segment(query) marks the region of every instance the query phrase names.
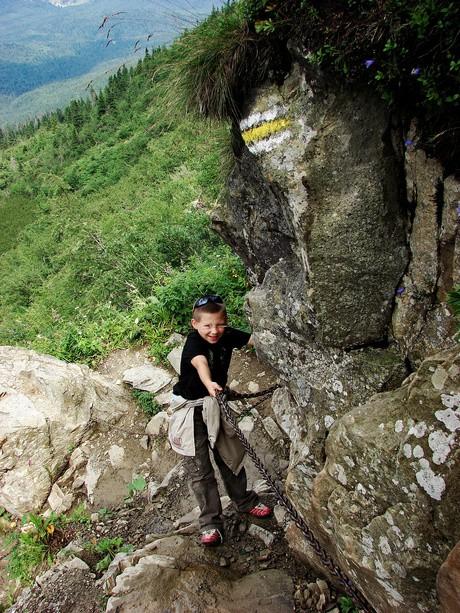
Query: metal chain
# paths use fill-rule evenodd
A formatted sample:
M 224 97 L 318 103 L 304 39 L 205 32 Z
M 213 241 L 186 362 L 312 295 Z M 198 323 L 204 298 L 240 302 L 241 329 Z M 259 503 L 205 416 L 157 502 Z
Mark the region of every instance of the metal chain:
M 278 383 L 266 389 L 258 392 L 249 393 L 245 393 L 237 392 L 236 390 L 232 390 L 227 388 L 225 391 L 226 399 L 231 401 L 234 400 L 247 399 L 270 395 L 281 386 Z
M 302 532 L 324 566 L 334 575 L 335 575 L 346 591 L 355 601 L 365 613 L 375 613 L 374 609 L 366 600 L 350 579 L 332 559 L 322 546 L 304 520 L 287 497 L 281 490 L 272 477 L 240 429 L 227 401 L 227 396 L 223 393 L 219 393 L 217 396 L 218 403 L 226 418 L 234 429 L 237 436 L 241 442 L 244 448 L 256 467 L 274 492 L 276 498 L 287 511 L 296 525 Z M 247 394 L 237 395 L 240 397 L 251 397 Z M 265 389 L 265 394 L 269 391 Z M 274 389 L 279 386 L 273 386 Z M 259 396 L 264 393 L 258 393 Z

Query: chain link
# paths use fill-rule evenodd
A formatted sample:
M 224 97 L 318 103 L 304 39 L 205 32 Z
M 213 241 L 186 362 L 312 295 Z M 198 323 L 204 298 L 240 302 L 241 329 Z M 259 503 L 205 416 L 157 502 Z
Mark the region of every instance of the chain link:
M 226 388 L 225 392 L 226 400 L 232 401 L 233 400 L 250 399 L 263 396 L 267 396 L 272 395 L 274 391 L 280 387 L 278 383 L 266 389 L 258 392 L 242 393 L 237 391 Z
M 345 590 L 354 600 L 365 613 L 375 613 L 375 609 L 367 602 L 361 593 L 349 578 L 332 559 L 322 546 L 304 520 L 274 480 L 238 426 L 236 419 L 227 401 L 228 395 L 221 393 L 217 395 L 218 403 L 226 418 L 234 429 L 245 450 L 259 471 L 273 491 L 277 500 L 287 511 L 296 525 L 304 535 L 306 539 L 317 555 L 322 564 L 336 577 L 343 586 Z M 234 399 L 247 398 L 259 396 L 273 392 L 278 386 L 273 387 L 255 394 L 242 394 L 230 392 L 229 396 Z

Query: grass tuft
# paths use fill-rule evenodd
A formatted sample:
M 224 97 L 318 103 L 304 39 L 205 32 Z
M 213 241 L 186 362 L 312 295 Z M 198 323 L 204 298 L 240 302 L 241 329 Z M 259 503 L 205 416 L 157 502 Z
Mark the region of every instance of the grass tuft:
M 246 81 L 251 87 L 267 75 L 274 50 L 249 26 L 242 3 L 234 2 L 219 10 L 214 11 L 209 18 L 192 30 L 183 34 L 171 49 L 171 59 L 168 69 L 170 70 L 168 91 L 170 99 L 180 108 L 199 113 L 204 116 L 219 119 L 238 118 L 243 91 L 243 85 Z

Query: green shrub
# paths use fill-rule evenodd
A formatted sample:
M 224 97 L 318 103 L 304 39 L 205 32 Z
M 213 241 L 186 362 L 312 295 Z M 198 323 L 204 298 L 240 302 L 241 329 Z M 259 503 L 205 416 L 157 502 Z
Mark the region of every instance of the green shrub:
M 340 613 L 359 613 L 359 611 L 355 606 L 353 601 L 350 597 L 346 596 L 341 596 L 338 600 L 339 607 L 340 611 Z
M 35 535 L 27 534 L 15 535 L 6 539 L 7 543 L 13 545 L 12 550 L 8 558 L 7 571 L 11 578 L 19 580 L 21 584 L 26 585 L 32 582 L 37 570 L 41 564 L 50 559 L 46 543 L 36 539 Z
M 88 525 L 91 523 L 91 519 L 90 514 L 86 507 L 84 503 L 81 503 L 74 508 L 72 512 L 65 516 L 65 523 L 76 523 L 84 525 Z
M 22 195 L 12 195 L 7 198 L 3 198 L 0 204 L 0 255 L 14 246 L 18 240 L 21 232 L 27 225 L 33 221 L 37 214 L 37 204 L 34 200 Z
M 103 507 L 97 511 L 99 517 L 103 522 L 105 519 L 109 519 L 113 517 L 113 512 L 109 509 L 105 507 Z
M 67 361 L 92 364 L 112 350 L 126 346 L 130 343 L 148 342 L 150 354 L 162 363 L 171 349 L 163 345 L 173 331 L 189 332 L 192 305 L 198 296 L 208 293 L 219 293 L 226 301 L 230 324 L 247 330 L 248 325 L 243 310 L 244 295 L 247 290 L 244 267 L 238 258 L 226 247 L 221 247 L 213 251 L 208 251 L 199 256 L 193 256 L 186 265 L 167 274 L 158 275 L 152 288 L 153 295 L 146 298 L 133 296 L 130 310 L 124 310 L 111 303 L 103 303 L 89 311 L 78 308 L 73 310 L 74 316 L 70 321 L 61 318 L 58 323 L 48 320 L 50 309 L 46 309 L 43 315 L 32 309 L 28 313 L 39 315 L 42 326 L 36 330 L 32 345 L 38 351 L 52 354 Z M 34 328 L 22 331 L 17 327 L 14 333 L 20 338 L 34 332 Z M 13 331 L 8 331 L 9 339 Z
M 247 321 L 243 312 L 244 295 L 247 290 L 244 267 L 239 259 L 231 253 L 228 248 L 223 247 L 212 252 L 203 253 L 201 257 L 193 257 L 184 269 L 173 272 L 162 280 L 162 284 L 157 287 L 154 296 L 155 300 L 151 307 L 151 317 L 153 321 L 160 321 L 164 318 L 171 318 L 175 324 L 175 329 L 183 333 L 189 331 L 192 306 L 197 297 L 206 294 L 219 294 L 225 300 L 230 323 L 237 327 L 247 328 Z
M 97 337 L 85 335 L 83 331 L 76 326 L 70 325 L 67 329 L 57 351 L 57 357 L 70 362 L 86 362 L 90 361 L 96 356 L 101 354 L 103 349 L 101 339 Z

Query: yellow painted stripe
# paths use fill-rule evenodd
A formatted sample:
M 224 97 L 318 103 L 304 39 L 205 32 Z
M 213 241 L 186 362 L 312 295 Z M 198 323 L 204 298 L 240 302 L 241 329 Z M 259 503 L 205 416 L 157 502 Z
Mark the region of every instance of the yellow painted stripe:
M 243 132 L 242 135 L 243 138 L 246 143 L 250 142 L 254 142 L 263 139 L 276 133 L 288 127 L 291 123 L 290 119 L 284 118 L 276 119 L 264 123 L 254 128 L 249 129 Z

